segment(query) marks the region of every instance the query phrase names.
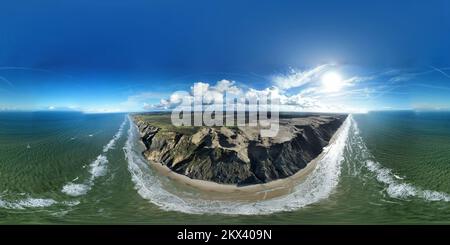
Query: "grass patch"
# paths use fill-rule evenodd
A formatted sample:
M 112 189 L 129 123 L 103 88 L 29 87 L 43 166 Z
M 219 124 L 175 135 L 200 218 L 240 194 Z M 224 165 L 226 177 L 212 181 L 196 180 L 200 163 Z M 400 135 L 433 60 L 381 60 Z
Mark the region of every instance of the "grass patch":
M 155 127 L 160 128 L 160 132 L 174 132 L 179 133 L 185 135 L 192 135 L 199 131 L 202 127 L 194 126 L 174 126 L 171 121 L 171 114 L 167 113 L 150 113 L 146 114 L 138 114 L 133 116 L 138 120 L 141 120 Z
M 163 112 L 150 112 L 152 113 L 147 113 L 135 114 L 134 117 L 139 120 L 142 120 L 155 127 L 160 128 L 160 132 L 175 132 L 186 135 L 193 135 L 201 129 L 208 126 L 173 126 L 171 119 L 171 113 Z M 239 128 L 235 123 L 234 125 L 212 126 L 212 128 L 219 129 L 222 127 L 226 127 L 238 132 Z M 194 116 L 192 113 L 191 118 L 193 121 Z M 225 117 L 224 120 L 225 123 Z

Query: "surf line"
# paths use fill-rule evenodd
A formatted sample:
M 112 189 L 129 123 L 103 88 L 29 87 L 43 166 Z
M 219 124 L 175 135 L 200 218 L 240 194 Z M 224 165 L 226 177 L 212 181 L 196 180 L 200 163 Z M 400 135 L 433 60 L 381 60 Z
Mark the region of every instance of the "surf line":
M 46 207 L 51 206 L 57 203 L 58 202 L 52 199 L 34 198 L 26 198 L 24 199 L 17 200 L 11 201 L 7 201 L 3 199 L 0 199 L 0 208 L 11 209 L 18 209 L 33 208 Z
M 335 139 L 324 150 L 324 155 L 318 160 L 316 168 L 309 174 L 303 182 L 295 186 L 290 194 L 277 198 L 253 202 L 244 202 L 229 200 L 224 201 L 220 200 L 209 200 L 198 198 L 187 198 L 181 197 L 167 190 L 160 180 L 159 176 L 152 172 L 146 159 L 144 159 L 141 153 L 134 150 L 139 143 L 139 134 L 136 127 L 130 119 L 130 126 L 128 132 L 128 138 L 125 144 L 124 149 L 125 158 L 128 162 L 128 169 L 131 175 L 132 180 L 138 193 L 141 197 L 158 206 L 163 210 L 180 212 L 194 214 L 204 214 L 251 215 L 260 215 L 269 214 L 286 211 L 293 211 L 304 207 L 328 198 L 331 195 L 338 184 L 341 171 L 341 166 L 345 159 L 345 150 L 347 146 L 350 130 L 352 123 L 352 116 L 350 114 L 335 134 Z
M 389 197 L 399 199 L 407 199 L 411 197 L 416 197 L 421 198 L 426 201 L 439 201 L 450 202 L 450 196 L 448 193 L 431 190 L 423 189 L 402 180 L 405 179 L 397 175 L 390 169 L 383 166 L 375 160 L 375 158 L 365 144 L 356 121 L 352 117 L 353 131 L 353 141 L 359 145 L 359 151 L 357 154 L 361 155 L 363 166 L 372 173 L 375 174 L 375 179 L 386 186 L 384 190 Z
M 75 196 L 73 197 L 84 195 L 89 192 L 94 184 L 95 179 L 106 174 L 108 159 L 106 155 L 111 149 L 114 149 L 117 140 L 121 138 L 125 126 L 127 121 L 127 117 L 125 117 L 118 130 L 112 138 L 103 148 L 102 153 L 98 155 L 96 159 L 89 165 L 89 169 L 90 177 L 82 183 L 74 183 L 78 178 L 78 177 L 64 185 L 61 191 L 66 194 L 70 196 Z
M 21 210 L 29 208 L 43 208 L 52 206 L 57 205 L 73 206 L 77 205 L 80 201 L 64 201 L 60 202 L 50 198 L 38 198 L 28 197 L 20 199 L 14 200 L 9 200 L 1 199 L 2 197 L 0 196 L 0 208 L 7 209 L 17 209 Z

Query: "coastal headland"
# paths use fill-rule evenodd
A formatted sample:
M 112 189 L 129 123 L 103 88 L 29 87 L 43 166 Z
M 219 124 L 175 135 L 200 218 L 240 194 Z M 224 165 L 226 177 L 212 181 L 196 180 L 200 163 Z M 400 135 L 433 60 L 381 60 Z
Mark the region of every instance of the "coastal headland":
M 287 194 L 310 173 L 314 170 L 317 162 L 324 153 L 324 148 L 332 142 L 340 127 L 347 117 L 347 114 L 323 114 L 285 113 L 280 115 L 278 133 L 276 137 L 261 137 L 258 127 L 247 126 L 173 126 L 170 122 L 170 114 L 161 113 L 132 114 L 132 118 L 139 131 L 142 142 L 146 149 L 143 154 L 151 166 L 161 174 L 177 182 L 200 190 L 207 194 L 208 198 L 215 199 L 263 200 Z

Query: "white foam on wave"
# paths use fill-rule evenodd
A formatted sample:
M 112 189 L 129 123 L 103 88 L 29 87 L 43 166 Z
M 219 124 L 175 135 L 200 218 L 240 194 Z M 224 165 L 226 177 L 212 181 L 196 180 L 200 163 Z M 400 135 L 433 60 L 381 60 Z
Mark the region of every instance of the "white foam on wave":
M 27 198 L 12 200 L 8 200 L 0 199 L 0 208 L 9 209 L 18 209 L 20 210 L 28 208 L 43 208 L 52 206 L 57 205 L 74 206 L 79 204 L 79 201 L 63 201 L 59 202 L 53 199 L 49 198 L 37 198 L 27 197 Z
M 443 201 L 450 202 L 450 195 L 446 193 L 430 190 L 424 190 L 421 188 L 411 184 L 403 181 L 404 177 L 400 177 L 396 174 L 390 169 L 382 166 L 379 162 L 375 161 L 373 156 L 368 149 L 360 135 L 359 129 L 356 122 L 351 118 L 353 124 L 354 132 L 352 136 L 353 137 L 353 141 L 357 142 L 360 150 L 357 154 L 363 156 L 361 160 L 363 164 L 370 172 L 374 173 L 377 181 L 386 185 L 385 191 L 390 197 L 400 199 L 404 199 L 412 197 L 418 197 L 423 199 L 427 201 Z
M 52 199 L 34 198 L 25 198 L 27 199 L 20 200 L 16 203 L 20 206 L 23 207 L 46 207 L 51 206 L 57 203 L 58 202 Z
M 295 210 L 322 200 L 328 198 L 338 184 L 341 168 L 341 164 L 344 158 L 344 154 L 351 124 L 353 121 L 350 115 L 343 124 L 341 128 L 337 133 L 335 141 L 325 148 L 323 157 L 318 162 L 316 167 L 311 174 L 309 174 L 305 180 L 293 189 L 293 192 L 283 197 L 250 203 L 246 202 L 218 201 L 205 200 L 186 198 L 182 198 L 165 190 L 160 181 L 158 175 L 153 174 L 145 160 L 140 153 L 134 150 L 138 148 L 138 134 L 137 129 L 129 117 L 130 125 L 128 132 L 128 138 L 124 147 L 124 153 L 128 163 L 128 168 L 138 193 L 145 199 L 165 210 L 178 211 L 188 213 L 210 213 L 233 214 L 249 215 L 260 214 L 268 214 L 276 212 Z
M 91 182 L 95 180 L 97 177 L 104 176 L 106 173 L 108 160 L 106 156 L 104 155 L 99 155 L 90 165 L 89 172 L 91 175 L 91 179 L 90 177 Z
M 86 182 L 81 184 L 74 183 L 72 182 L 78 180 L 78 177 L 72 181 L 63 186 L 61 191 L 66 194 L 72 196 L 78 196 L 86 194 L 90 190 L 94 183 L 95 178 L 102 176 L 106 173 L 106 168 L 108 161 L 107 157 L 101 153 L 89 166 L 89 172 L 91 176 Z M 11 200 L 5 200 L 0 197 L 0 208 L 11 209 L 41 208 L 60 204 L 58 205 L 74 206 L 80 203 L 78 200 L 72 201 L 63 201 L 59 202 L 53 199 L 47 198 L 35 198 L 29 197 L 21 199 Z M 117 141 L 121 136 L 123 132 L 123 129 L 127 122 L 126 117 L 120 126 L 118 131 L 103 149 L 103 153 L 107 153 L 109 150 L 113 149 Z
M 102 154 L 98 155 L 96 159 L 89 165 L 89 170 L 90 177 L 83 183 L 74 183 L 73 181 L 69 182 L 65 185 L 63 187 L 61 191 L 66 194 L 72 196 L 76 197 L 77 196 L 81 196 L 87 194 L 91 189 L 95 182 L 94 182 L 96 178 L 106 175 L 107 169 L 108 159 L 106 155 L 109 151 L 109 150 L 114 149 L 117 140 L 121 138 L 123 131 L 125 125 L 127 121 L 126 117 L 121 124 L 117 132 L 107 144 L 103 147 Z
M 382 165 L 377 162 L 368 159 L 365 163 L 367 169 L 375 174 L 378 181 L 386 185 L 385 191 L 390 197 L 395 198 L 405 199 L 411 197 L 418 197 L 428 201 L 443 201 L 450 202 L 450 195 L 446 193 L 430 190 L 424 190 L 421 188 L 414 185 L 397 180 L 391 170 L 382 166 Z
M 64 193 L 71 196 L 79 196 L 84 195 L 88 192 L 89 188 L 89 186 L 85 184 L 78 184 L 70 182 L 63 186 L 62 191 Z
M 113 137 L 108 143 L 108 144 L 104 146 L 103 151 L 105 153 L 109 151 L 109 150 L 114 148 L 117 140 L 121 137 L 124 127 L 126 123 L 126 119 L 125 119 L 120 126 L 118 131 L 117 132 Z
M 34 198 L 28 197 L 28 198 L 11 201 L 1 200 L 0 198 L 0 208 L 13 209 L 38 208 L 47 207 L 48 207 L 58 203 L 58 202 L 52 199 L 38 198 Z

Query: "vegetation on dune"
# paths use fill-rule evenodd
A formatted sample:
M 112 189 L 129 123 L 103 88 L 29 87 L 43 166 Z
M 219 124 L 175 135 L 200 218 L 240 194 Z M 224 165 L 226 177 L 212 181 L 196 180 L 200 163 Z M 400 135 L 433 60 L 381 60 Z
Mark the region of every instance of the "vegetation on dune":
M 151 125 L 158 128 L 160 133 L 169 132 L 174 132 L 179 133 L 183 135 L 192 135 L 199 131 L 202 127 L 194 126 L 174 126 L 171 121 L 171 114 L 169 113 L 150 113 L 146 114 L 140 114 L 134 115 L 134 118 L 139 121 L 143 121 L 150 125 Z

